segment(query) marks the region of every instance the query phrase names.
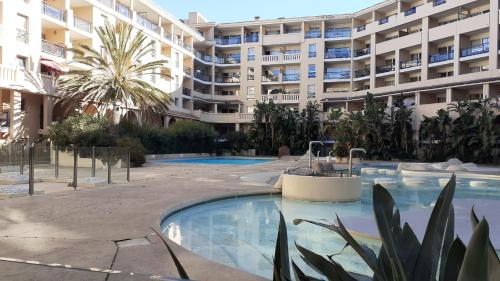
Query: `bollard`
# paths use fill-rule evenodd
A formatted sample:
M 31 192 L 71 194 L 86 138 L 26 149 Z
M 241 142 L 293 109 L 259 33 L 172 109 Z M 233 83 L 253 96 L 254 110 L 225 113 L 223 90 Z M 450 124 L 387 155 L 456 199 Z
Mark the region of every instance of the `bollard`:
M 128 148 L 127 151 L 127 181 L 130 182 L 130 172 L 131 160 L 130 162 L 131 157 L 130 148 Z
M 29 165 L 29 194 L 31 197 L 34 193 L 34 151 L 35 147 L 31 146 L 29 148 L 29 157 L 28 161 Z
M 107 166 L 107 183 L 110 184 L 111 184 L 111 155 L 110 151 L 111 153 L 111 149 L 109 146 L 107 149 L 107 157 L 108 161 Z
M 96 176 L 96 159 L 95 150 L 95 146 L 93 146 L 92 149 L 92 167 L 91 176 L 94 177 Z
M 58 179 L 59 177 L 59 149 L 56 145 L 55 148 L 55 162 L 54 160 L 55 168 L 55 179 Z
M 24 144 L 21 144 L 20 162 L 20 174 L 23 175 L 24 173 L 24 152 L 25 148 Z
M 78 157 L 78 147 L 74 146 L 73 151 L 74 155 L 73 168 L 73 187 L 76 192 L 77 185 L 77 181 Z

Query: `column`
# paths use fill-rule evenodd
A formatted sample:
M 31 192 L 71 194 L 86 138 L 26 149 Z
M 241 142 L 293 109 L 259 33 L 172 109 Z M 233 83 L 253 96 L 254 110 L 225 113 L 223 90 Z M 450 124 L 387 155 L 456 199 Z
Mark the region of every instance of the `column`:
M 397 49 L 395 51 L 395 85 L 399 85 L 400 75 L 399 73 L 400 69 L 400 51 L 401 50 Z
M 239 123 L 235 123 L 235 130 L 236 132 L 240 132 L 240 124 Z
M 498 69 L 498 56 L 499 42 L 498 44 L 499 36 L 498 38 L 499 30 L 499 13 L 497 12 L 499 9 L 499 0 L 490 0 L 490 13 L 489 42 L 489 67 L 490 71 Z
M 387 103 L 387 107 L 390 108 L 393 106 L 393 96 L 388 96 Z
M 428 79 L 428 72 L 429 50 L 429 42 L 428 38 L 429 32 L 429 19 L 430 18 L 426 17 L 422 19 L 422 32 L 421 53 L 422 51 L 421 60 L 421 80 L 424 81 Z
M 491 85 L 489 83 L 485 83 L 484 85 L 483 83 L 483 91 L 482 98 L 484 99 L 488 99 L 490 97 Z
M 43 99 L 43 127 L 42 129 L 46 130 L 50 125 L 52 121 L 52 116 L 53 102 L 52 98 L 48 97 L 49 96 L 44 96 Z
M 453 89 L 451 88 L 447 88 L 446 91 L 446 103 L 448 104 L 452 102 L 452 97 Z
M 9 134 L 11 141 L 20 137 L 22 125 L 21 106 L 21 92 L 17 91 L 11 91 L 10 96 L 10 111 L 9 115 L 10 121 L 10 127 Z
M 374 33 L 375 34 L 371 34 L 370 39 L 370 90 L 374 90 L 376 85 L 376 34 Z

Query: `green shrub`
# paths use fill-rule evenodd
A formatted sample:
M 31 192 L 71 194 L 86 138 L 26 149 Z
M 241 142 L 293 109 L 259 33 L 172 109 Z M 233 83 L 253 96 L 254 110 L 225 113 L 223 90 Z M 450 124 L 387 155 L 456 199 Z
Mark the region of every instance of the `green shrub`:
M 230 132 L 232 133 L 228 133 L 225 137 L 226 141 L 224 148 L 229 150 L 233 152 L 240 152 L 245 149 L 249 149 L 248 141 L 248 137 L 246 133 L 242 132 Z
M 143 165 L 146 161 L 145 157 L 145 153 L 146 151 L 140 140 L 140 139 L 132 137 L 124 137 L 117 139 L 116 144 L 120 147 L 126 148 L 130 150 L 130 158 L 131 166 L 135 167 L 139 167 Z
M 47 137 L 49 139 L 56 145 L 62 147 L 67 147 L 71 145 L 75 145 L 79 147 L 90 147 L 94 146 L 99 147 L 103 147 L 112 146 L 114 143 L 109 122 L 106 118 L 102 117 L 93 116 L 85 114 L 71 116 L 59 123 L 50 126 L 48 130 Z

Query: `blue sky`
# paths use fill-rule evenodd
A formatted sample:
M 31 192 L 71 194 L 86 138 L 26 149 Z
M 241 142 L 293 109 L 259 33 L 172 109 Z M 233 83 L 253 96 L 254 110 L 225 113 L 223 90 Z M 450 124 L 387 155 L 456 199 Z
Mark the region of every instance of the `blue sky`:
M 183 19 L 187 17 L 188 12 L 192 11 L 196 11 L 200 12 L 211 21 L 216 21 L 219 23 L 250 20 L 253 20 L 254 16 L 259 16 L 263 19 L 275 19 L 281 17 L 287 17 L 310 16 L 349 13 L 357 11 L 382 1 L 380 0 L 279 0 L 270 1 L 268 0 L 166 0 L 153 0 L 158 4 L 177 17 Z

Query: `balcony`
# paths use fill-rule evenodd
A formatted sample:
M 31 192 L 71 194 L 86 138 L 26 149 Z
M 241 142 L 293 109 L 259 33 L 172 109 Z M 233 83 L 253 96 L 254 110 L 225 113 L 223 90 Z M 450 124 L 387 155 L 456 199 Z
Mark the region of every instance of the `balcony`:
M 305 32 L 305 37 L 306 39 L 315 38 L 321 38 L 321 31 L 319 30 L 313 30 Z
M 86 32 L 91 33 L 92 31 L 92 24 L 89 22 L 83 19 L 79 18 L 75 16 L 74 17 L 74 26 L 79 29 Z
M 446 0 L 434 0 L 433 3 L 434 8 L 436 6 L 438 6 L 446 3 Z
M 413 7 L 409 9 L 405 11 L 404 10 L 404 15 L 405 17 L 408 16 L 412 15 L 416 13 L 416 7 Z
M 370 54 L 371 52 L 370 48 L 362 48 L 364 49 L 360 49 L 354 50 L 354 57 L 360 57 L 365 56 Z
M 378 24 L 381 25 L 385 24 L 389 22 L 389 17 L 385 17 L 381 19 L 378 21 Z
M 264 75 L 263 77 L 262 75 L 261 82 L 279 82 L 280 80 L 280 75 Z
M 290 74 L 291 73 L 287 73 L 283 74 L 283 79 L 284 83 L 286 81 L 300 81 L 300 74 L 296 73 Z
M 191 89 L 187 88 L 183 88 L 182 92 L 183 96 L 186 96 L 191 97 Z
M 335 59 L 350 58 L 351 56 L 351 52 L 350 48 L 329 48 L 331 49 L 326 49 L 325 55 L 325 59 Z
M 215 83 L 225 84 L 229 84 L 240 83 L 240 79 L 239 75 L 232 75 L 234 76 L 219 77 L 215 77 Z
M 429 58 L 429 63 L 436 63 L 450 60 L 454 59 L 454 53 L 452 52 L 448 53 L 431 55 Z
M 362 24 L 364 25 L 361 25 L 356 28 L 357 32 L 360 32 L 366 30 L 366 24 Z
M 192 69 L 190 67 L 184 66 L 183 67 L 183 71 L 185 75 L 190 76 L 192 75 Z
M 55 56 L 63 58 L 67 57 L 66 56 L 66 49 L 64 46 L 60 46 L 60 45 L 48 42 L 49 41 L 42 40 L 42 43 L 41 48 L 42 52 Z
M 60 21 L 65 21 L 65 14 L 64 10 L 54 7 L 45 2 L 42 2 L 41 10 L 42 14 L 44 14 Z
M 325 38 L 349 38 L 352 36 L 352 32 L 351 29 L 328 29 L 325 33 Z
M 217 64 L 228 65 L 232 65 L 241 63 L 241 58 L 239 54 L 237 55 L 222 57 L 215 57 L 215 63 Z
M 164 39 L 166 39 L 168 41 L 172 42 L 172 34 L 168 32 L 165 32 L 164 30 Z
M 351 72 L 349 71 L 327 71 L 324 76 L 325 81 L 326 80 L 343 79 L 350 79 L 350 76 Z
M 253 34 L 251 35 L 246 35 L 245 37 L 245 41 L 246 43 L 250 43 L 259 42 L 259 35 L 257 34 Z
M 195 57 L 201 60 L 202 61 L 211 63 L 212 61 L 212 56 L 196 51 L 195 53 Z
M 291 62 L 295 62 L 300 61 L 301 54 L 298 52 L 294 53 L 289 53 L 273 55 L 264 55 L 262 58 L 262 62 L 267 63 L 274 63 Z
M 198 71 L 195 71 L 194 73 L 194 77 L 197 79 L 202 80 L 200 81 L 211 82 L 212 80 L 211 75 Z
M 300 100 L 300 94 L 298 93 L 286 93 L 281 95 L 281 102 L 284 103 L 298 103 Z
M 386 65 L 388 66 L 384 66 L 376 67 L 376 73 L 378 74 L 387 73 L 395 71 L 395 66 L 393 65 Z
M 419 59 L 415 60 L 411 60 L 406 62 L 401 62 L 400 65 L 400 69 L 406 69 L 421 66 L 421 60 Z
M 131 12 L 129 8 L 123 4 L 117 1 L 116 4 L 115 8 L 116 12 L 117 12 L 122 15 L 128 18 L 131 18 Z
M 17 41 L 22 42 L 26 44 L 30 43 L 29 42 L 29 33 L 25 30 L 17 29 L 16 37 Z
M 158 25 L 155 24 L 149 20 L 142 16 L 137 15 L 137 23 L 147 29 L 154 32 L 159 34 L 160 33 L 160 29 Z
M 241 44 L 241 36 L 234 36 L 236 37 L 220 38 L 215 38 L 215 41 L 217 45 L 236 45 Z
M 461 57 L 467 57 L 482 54 L 489 53 L 489 43 L 483 43 L 485 44 L 481 44 L 473 46 L 469 48 L 465 48 L 461 49 Z
M 370 75 L 370 69 L 368 68 L 363 69 L 354 71 L 354 76 L 355 78 L 359 78 L 366 77 Z

